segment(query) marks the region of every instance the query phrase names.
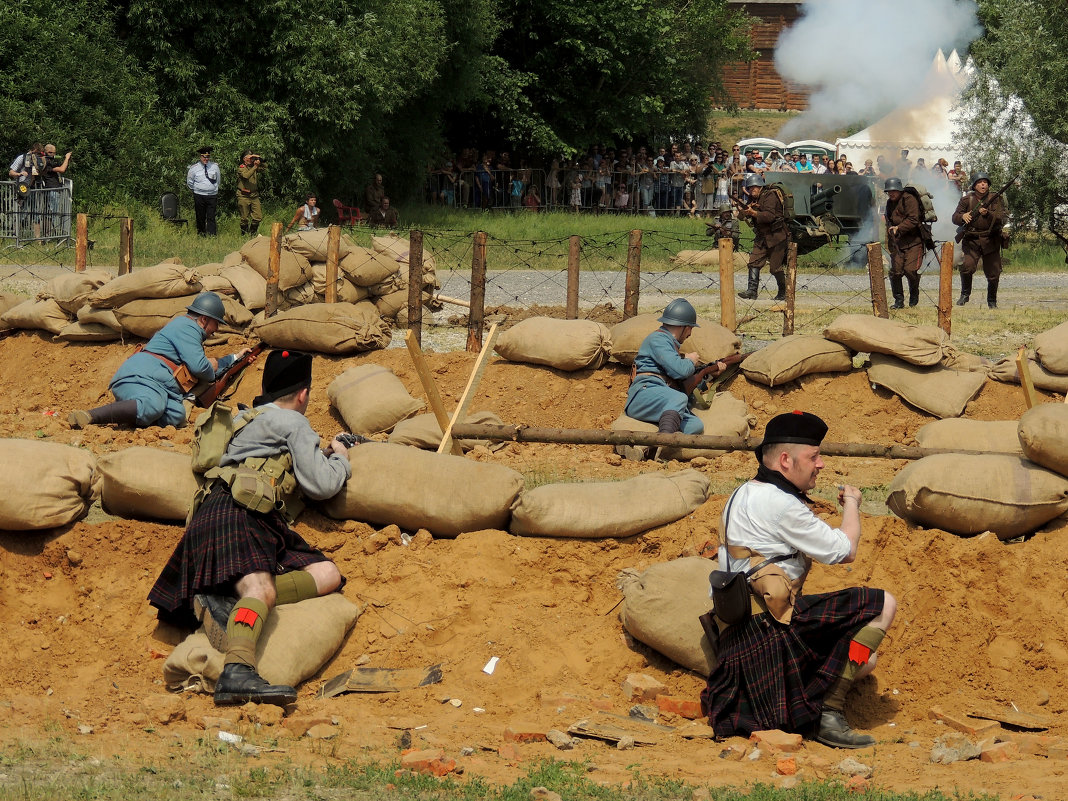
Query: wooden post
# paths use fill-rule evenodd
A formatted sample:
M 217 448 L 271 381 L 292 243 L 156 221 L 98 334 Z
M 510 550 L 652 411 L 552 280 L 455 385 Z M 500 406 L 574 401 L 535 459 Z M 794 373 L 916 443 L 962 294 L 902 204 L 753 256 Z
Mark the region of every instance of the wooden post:
M 328 244 L 326 264 L 326 280 L 325 303 L 337 303 L 337 285 L 341 230 L 340 226 L 331 224 L 328 228 Z
M 408 304 L 408 329 L 409 333 L 417 344 L 421 344 L 422 311 L 423 261 L 423 232 L 412 229 L 409 236 Z
M 953 302 L 952 293 L 953 265 L 954 261 L 954 242 L 947 241 L 942 245 L 940 264 L 938 314 L 938 325 L 947 335 L 951 335 Z
M 786 265 L 786 295 L 783 324 L 783 337 L 794 334 L 795 302 L 798 249 L 797 242 L 789 242 Z
M 581 239 L 578 235 L 572 235 L 569 239 L 569 247 L 567 267 L 567 289 L 565 319 L 577 319 L 578 315 Z
M 283 224 L 279 222 L 272 223 L 269 248 L 268 272 L 266 288 L 266 296 L 265 317 L 269 318 L 277 312 L 279 288 L 280 260 L 281 241 Z
M 79 213 L 76 217 L 76 239 L 75 268 L 76 272 L 83 272 L 87 266 L 88 236 L 88 228 L 87 215 L 83 213 Z
M 487 233 L 478 230 L 473 237 L 470 309 L 469 313 L 468 336 L 466 348 L 467 352 L 477 352 L 481 350 L 484 321 L 486 277 L 486 249 Z
M 642 230 L 635 229 L 630 232 L 628 244 L 623 318 L 628 319 L 638 315 L 640 275 L 640 269 L 642 242 Z
M 886 290 L 884 278 L 883 259 L 883 253 L 881 243 L 876 242 L 867 245 L 868 259 L 868 266 L 870 282 L 873 313 L 876 317 L 889 318 L 886 300 Z
M 499 325 L 495 322 L 490 328 L 484 345 L 477 359 L 471 375 L 458 403 L 457 408 L 449 422 L 437 451 L 439 453 L 443 453 L 451 449 L 453 445 L 452 430 L 463 418 L 466 414 L 474 395 L 475 391 L 488 362 L 488 358 L 492 353 Z
M 1020 380 L 1026 405 L 1028 409 L 1033 408 L 1039 401 L 1029 370 L 1029 361 L 1027 355 L 1027 351 L 1025 347 L 1020 347 L 1016 361 Z
M 118 262 L 118 275 L 123 275 L 131 273 L 133 269 L 133 222 L 131 218 L 125 217 L 120 220 L 120 232 Z
M 721 313 L 721 325 L 729 330 L 734 331 L 737 327 L 734 274 L 733 241 L 730 237 L 720 238 L 718 245 L 719 249 L 720 295 Z
M 405 334 L 405 341 L 432 411 L 438 423 L 440 429 L 443 433 L 449 428 L 450 418 L 445 409 L 438 387 L 431 374 L 413 330 L 409 329 Z M 459 444 L 454 442 L 451 452 L 456 455 L 462 455 L 462 449 Z

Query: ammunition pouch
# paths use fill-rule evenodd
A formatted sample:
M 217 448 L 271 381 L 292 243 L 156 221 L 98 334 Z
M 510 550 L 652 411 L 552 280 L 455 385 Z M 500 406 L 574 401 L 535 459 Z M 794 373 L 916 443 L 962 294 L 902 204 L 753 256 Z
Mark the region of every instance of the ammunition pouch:
M 249 458 L 239 465 L 213 468 L 204 473 L 204 483 L 194 503 L 194 510 L 218 482 L 227 486 L 235 503 L 253 512 L 263 514 L 278 511 L 288 523 L 292 523 L 303 509 L 304 505 L 292 467 L 291 454 L 284 453 L 276 456 Z

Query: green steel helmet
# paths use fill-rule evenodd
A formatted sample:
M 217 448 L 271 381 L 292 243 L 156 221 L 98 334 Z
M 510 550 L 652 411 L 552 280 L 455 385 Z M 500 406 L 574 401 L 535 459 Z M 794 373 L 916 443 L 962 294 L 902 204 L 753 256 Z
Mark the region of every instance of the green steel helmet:
M 758 173 L 751 173 L 746 176 L 744 183 L 746 189 L 756 186 L 762 187 L 765 186 L 765 181 L 762 175 Z
M 901 179 L 897 177 L 891 177 L 886 180 L 884 186 L 884 191 L 888 192 L 891 191 L 903 191 L 903 185 Z
M 663 314 L 657 321 L 667 325 L 698 327 L 696 310 L 688 300 L 681 298 L 677 298 L 669 303 L 665 308 Z
M 972 175 L 970 186 L 973 190 L 976 184 L 981 181 L 986 181 L 989 186 L 990 181 L 990 177 L 988 173 L 983 171 L 978 171 Z
M 224 315 L 224 306 L 220 296 L 213 292 L 206 291 L 199 294 L 187 308 L 187 311 L 196 316 L 206 316 L 217 321 L 221 324 L 225 322 Z

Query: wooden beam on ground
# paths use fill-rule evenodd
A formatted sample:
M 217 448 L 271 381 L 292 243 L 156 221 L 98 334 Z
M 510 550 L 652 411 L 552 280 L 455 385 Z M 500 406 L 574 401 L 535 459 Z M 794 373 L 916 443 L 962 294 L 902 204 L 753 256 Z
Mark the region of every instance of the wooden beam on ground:
M 1026 405 L 1029 410 L 1040 402 L 1029 371 L 1029 361 L 1027 355 L 1027 351 L 1025 347 L 1020 347 L 1016 361 L 1021 385 Z
M 337 284 L 341 229 L 339 225 L 329 225 L 328 230 L 328 243 L 326 265 L 326 280 L 325 303 L 337 303 Z
M 954 242 L 946 241 L 942 247 L 940 261 L 938 316 L 938 325 L 947 335 L 951 335 L 953 302 L 952 293 L 952 288 L 954 253 Z
M 443 453 L 451 449 L 453 444 L 453 430 L 467 413 L 475 391 L 491 355 L 497 334 L 498 324 L 494 323 L 490 328 L 481 351 L 477 359 L 471 375 L 452 417 L 444 431 L 442 441 L 438 448 L 437 453 Z
M 265 317 L 270 318 L 277 312 L 278 304 L 280 268 L 280 254 L 283 223 L 274 221 L 271 228 L 269 250 L 268 271 L 266 287 L 266 294 Z
M 889 317 L 886 299 L 886 291 L 884 274 L 882 245 L 878 242 L 867 244 L 868 265 L 873 312 L 875 316 L 885 319 Z
M 471 308 L 471 303 L 468 301 L 439 294 L 435 294 L 434 299 L 441 302 L 460 306 L 469 309 Z
M 736 314 L 733 250 L 733 240 L 729 237 L 719 239 L 720 304 L 721 308 L 721 325 L 731 331 L 735 331 L 738 324 Z
M 442 432 L 447 431 L 450 421 L 449 416 L 445 409 L 438 387 L 432 376 L 414 332 L 410 329 L 405 332 L 405 341 L 422 386 L 427 396 L 429 405 Z M 453 442 L 452 453 L 456 455 L 462 455 L 462 450 L 458 443 Z

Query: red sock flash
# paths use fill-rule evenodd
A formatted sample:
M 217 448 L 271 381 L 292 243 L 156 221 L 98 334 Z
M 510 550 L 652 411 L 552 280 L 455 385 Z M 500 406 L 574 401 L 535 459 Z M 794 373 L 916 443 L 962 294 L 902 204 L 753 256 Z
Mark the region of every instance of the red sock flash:
M 862 666 L 868 662 L 872 653 L 872 649 L 855 640 L 851 640 L 849 645 L 848 658 L 851 663 L 855 663 Z
M 254 627 L 259 617 L 258 613 L 251 609 L 243 607 L 235 612 L 234 623 L 241 623 L 247 625 L 251 628 Z M 852 659 L 852 648 L 849 655 Z

